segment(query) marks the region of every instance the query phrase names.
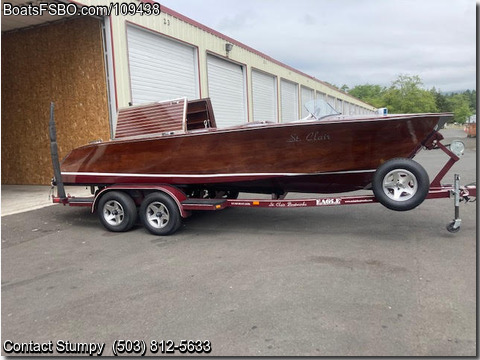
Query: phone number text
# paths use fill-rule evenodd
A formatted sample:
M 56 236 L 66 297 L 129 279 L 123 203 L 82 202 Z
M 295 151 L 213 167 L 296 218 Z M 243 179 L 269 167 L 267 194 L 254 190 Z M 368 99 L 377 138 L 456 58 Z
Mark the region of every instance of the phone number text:
M 147 352 L 154 354 L 172 354 L 179 353 L 184 354 L 188 353 L 191 354 L 210 353 L 212 349 L 211 342 L 208 340 L 181 340 L 177 342 L 170 340 L 153 340 L 148 344 L 143 340 L 115 340 L 112 346 L 112 351 L 115 356 L 126 354 L 133 354 L 145 356 Z

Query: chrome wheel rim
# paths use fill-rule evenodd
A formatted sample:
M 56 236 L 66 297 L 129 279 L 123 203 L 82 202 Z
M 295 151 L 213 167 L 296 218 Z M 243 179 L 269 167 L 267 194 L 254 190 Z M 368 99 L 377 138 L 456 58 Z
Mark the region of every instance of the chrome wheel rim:
M 165 227 L 169 223 L 170 215 L 168 210 L 164 204 L 160 202 L 153 202 L 149 204 L 146 210 L 146 218 L 149 225 L 155 228 L 160 229 Z
M 125 215 L 123 207 L 118 201 L 114 200 L 111 200 L 106 202 L 103 208 L 103 215 L 105 220 L 109 225 L 116 226 L 120 225 L 124 220 Z
M 410 171 L 403 169 L 395 169 L 387 174 L 384 178 L 382 186 L 385 194 L 391 199 L 395 201 L 406 201 L 412 198 L 416 193 L 418 189 L 418 183 L 416 177 Z

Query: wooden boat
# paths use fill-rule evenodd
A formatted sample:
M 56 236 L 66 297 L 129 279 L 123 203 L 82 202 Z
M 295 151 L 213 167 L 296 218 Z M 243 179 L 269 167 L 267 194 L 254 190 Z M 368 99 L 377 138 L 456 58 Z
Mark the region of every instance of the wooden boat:
M 334 193 L 369 188 L 375 172 L 379 166 L 388 160 L 396 158 L 412 158 L 425 145 L 451 114 L 368 115 L 344 116 L 329 109 L 326 115 L 318 112 L 329 107 L 324 104 L 311 104 L 311 115 L 305 119 L 289 123 L 256 122 L 229 128 L 217 128 L 209 99 L 190 101 L 181 99 L 166 102 L 141 105 L 119 110 L 115 140 L 89 144 L 73 150 L 61 162 L 61 174 L 65 185 L 88 185 L 100 187 L 113 184 L 172 184 L 188 194 L 231 192 L 271 193 L 281 195 L 287 192 L 297 192 Z
M 203 99 L 187 102 L 185 98 L 168 102 L 148 104 L 120 110 L 114 140 L 94 143 L 75 149 L 67 155 L 60 166 L 58 158 L 53 102 L 51 106 L 50 131 L 50 144 L 55 177 L 51 185 L 57 185 L 57 196 L 53 196 L 53 203 L 74 206 L 89 206 L 93 212 L 97 211 L 102 224 L 110 231 L 127 231 L 133 227 L 138 216 L 147 230 L 156 235 L 171 235 L 180 228 L 182 221 L 195 210 L 220 210 L 230 207 L 258 207 L 281 208 L 364 204 L 379 202 L 390 209 L 398 211 L 411 210 L 427 199 L 454 197 L 456 218 L 446 227 L 451 233 L 460 230 L 459 203 L 476 196 L 476 186 L 460 187 L 459 176 L 455 175 L 455 185 L 444 185 L 440 182 L 464 151 L 464 144 L 455 140 L 447 147 L 440 142 L 444 138 L 438 131 L 452 114 L 428 114 L 353 116 L 341 116 L 325 103 L 313 103 L 307 106 L 311 115 L 305 119 L 285 124 L 259 122 L 223 129 L 217 128 L 210 101 Z M 431 182 L 425 169 L 412 159 L 423 146 L 427 149 L 440 149 L 450 158 Z M 336 195 L 328 197 L 286 200 L 286 192 L 302 192 L 331 193 L 349 191 L 370 188 L 374 195 Z M 73 197 L 65 193 L 64 185 L 91 185 L 92 197 Z M 239 192 L 272 193 L 272 200 L 236 198 Z

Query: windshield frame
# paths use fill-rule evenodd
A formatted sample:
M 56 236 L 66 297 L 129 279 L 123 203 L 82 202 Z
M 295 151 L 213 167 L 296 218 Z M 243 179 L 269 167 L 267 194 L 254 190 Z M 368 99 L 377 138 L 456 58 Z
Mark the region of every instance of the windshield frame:
M 320 120 L 325 118 L 331 116 L 341 115 L 341 113 L 336 110 L 333 106 L 323 99 L 316 99 L 308 101 L 304 104 L 305 109 L 309 112 L 310 116 L 317 120 Z

